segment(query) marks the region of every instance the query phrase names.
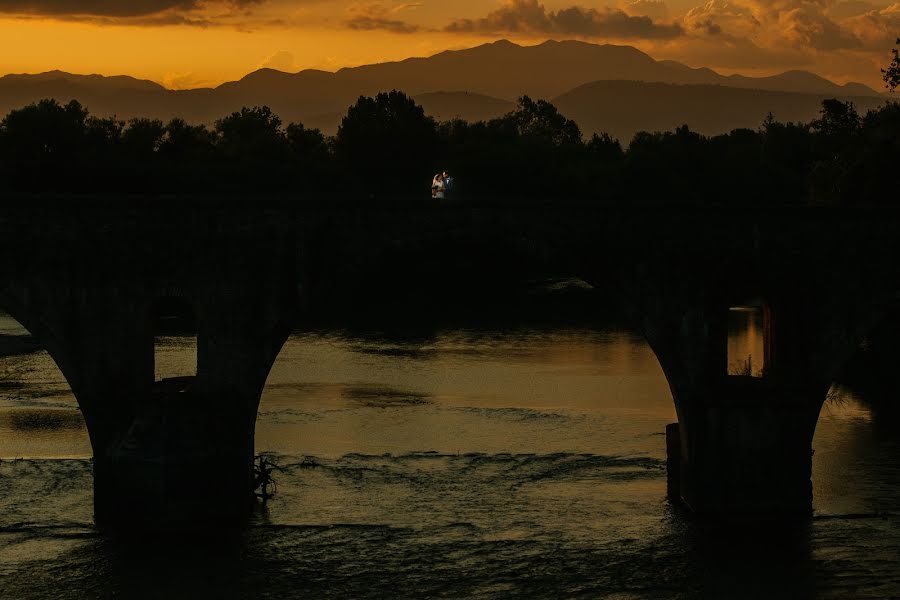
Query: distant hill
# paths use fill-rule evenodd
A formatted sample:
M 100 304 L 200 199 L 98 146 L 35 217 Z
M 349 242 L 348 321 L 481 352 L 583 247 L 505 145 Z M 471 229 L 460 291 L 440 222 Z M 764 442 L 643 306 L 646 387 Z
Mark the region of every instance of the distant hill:
M 432 92 L 415 96 L 416 102 L 422 106 L 429 115 L 440 121 L 447 121 L 455 119 L 460 119 L 472 122 L 491 119 L 509 112 L 515 109 L 515 103 L 508 100 L 503 100 L 484 95 L 465 92 Z
M 75 75 L 57 71 L 35 75 L 10 75 L 0 78 L 0 114 L 49 96 L 64 102 L 76 98 L 97 115 L 122 117 L 145 116 L 168 119 L 178 115 L 189 121 L 209 124 L 243 106 L 268 105 L 286 122 L 301 122 L 333 134 L 346 110 L 360 96 L 398 88 L 415 97 L 436 118 L 486 119 L 507 112 L 516 98 L 524 93 L 537 98 L 560 99 L 589 133 L 600 125 L 612 133 L 657 128 L 655 123 L 688 122 L 695 118 L 715 128 L 752 119 L 754 124 L 769 112 L 812 116 L 817 111 L 798 108 L 818 104 L 823 96 L 855 99 L 860 106 L 883 96 L 861 84 L 838 85 L 812 73 L 793 71 L 770 77 L 724 76 L 705 68 L 696 69 L 673 61 L 657 61 L 634 47 L 592 44 L 575 41 L 552 41 L 525 47 L 504 40 L 464 50 L 448 51 L 429 57 L 343 69 L 334 73 L 310 69 L 292 74 L 264 68 L 220 87 L 178 91 L 168 90 L 155 83 L 123 76 Z M 789 92 L 807 97 L 788 100 L 783 95 L 737 94 L 741 91 Z M 610 122 L 609 111 L 616 111 L 618 122 Z M 690 84 L 704 89 L 658 84 Z M 713 102 L 738 102 L 735 108 Z M 623 93 L 619 101 L 608 96 Z M 725 86 L 738 91 L 723 93 Z M 714 123 L 713 114 L 722 116 Z
M 638 130 L 667 131 L 687 123 L 693 130 L 709 135 L 725 133 L 737 128 L 758 128 L 770 111 L 778 121 L 808 122 L 818 116 L 822 100 L 834 96 L 748 89 L 711 85 L 682 85 L 620 81 L 600 81 L 581 86 L 553 100 L 563 114 L 577 122 L 585 135 L 606 132 L 627 144 Z M 851 96 L 843 98 L 854 102 L 861 113 L 884 104 L 886 99 L 875 96 Z
M 92 88 L 96 90 L 115 91 L 131 90 L 136 91 L 164 91 L 166 88 L 152 81 L 138 79 L 128 76 L 105 76 L 97 74 L 85 75 L 77 75 L 57 70 L 36 74 L 10 74 L 0 78 L 0 89 L 4 90 L 34 86 L 65 84 Z

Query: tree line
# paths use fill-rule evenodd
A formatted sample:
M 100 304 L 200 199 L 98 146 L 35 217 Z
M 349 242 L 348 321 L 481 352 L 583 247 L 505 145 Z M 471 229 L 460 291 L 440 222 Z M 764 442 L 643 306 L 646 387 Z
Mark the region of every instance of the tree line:
M 403 199 L 429 199 L 432 174 L 446 168 L 456 177 L 456 198 L 482 201 L 540 198 L 545 201 L 715 205 L 746 204 L 865 204 L 897 202 L 895 169 L 900 162 L 900 103 L 890 103 L 861 116 L 852 103 L 825 100 L 819 117 L 807 123 L 783 123 L 770 116 L 756 129 L 738 129 L 722 135 L 704 136 L 684 126 L 668 132 L 638 132 L 627 146 L 605 134 L 585 138 L 576 123 L 563 115 L 549 102 L 522 97 L 514 111 L 493 120 L 470 123 L 460 120 L 437 122 L 403 92 L 393 91 L 359 99 L 346 113 L 335 137 L 299 124 L 286 125 L 266 106 L 240 109 L 209 127 L 174 118 L 167 123 L 151 118 L 118 119 L 93 116 L 76 100 L 63 105 L 50 98 L 10 112 L 0 123 L 0 190 L 8 192 L 113 193 L 239 193 L 289 193 L 315 201 L 338 197 L 360 202 L 385 202 Z

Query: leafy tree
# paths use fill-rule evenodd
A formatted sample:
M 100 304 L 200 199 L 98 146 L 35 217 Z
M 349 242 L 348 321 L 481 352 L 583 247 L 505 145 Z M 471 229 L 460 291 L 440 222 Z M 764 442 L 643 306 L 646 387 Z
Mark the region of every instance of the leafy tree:
M 397 196 L 427 194 L 431 173 L 443 167 L 458 175 L 458 189 L 468 196 L 479 195 L 486 201 L 499 198 L 580 201 L 727 203 L 881 203 L 897 201 L 892 175 L 900 161 L 900 104 L 890 103 L 861 117 L 852 103 L 825 100 L 819 117 L 809 123 L 780 123 L 770 114 L 758 131 L 742 129 L 708 138 L 683 126 L 668 132 L 638 132 L 626 150 L 611 136 L 599 133 L 583 143 L 578 127 L 549 103 L 522 98 L 516 110 L 498 119 L 473 123 L 457 120 L 437 125 L 408 97 L 397 91 L 359 100 L 344 118 L 337 138 L 328 141 L 320 131 L 296 123 L 285 128 L 268 107 L 245 108 L 218 121 L 215 131 L 174 118 L 167 124 L 151 119 L 118 120 L 91 116 L 79 103 L 45 100 L 13 111 L 0 121 L 0 188 L 31 191 L 156 193 L 160 192 L 252 190 L 275 191 L 322 190 Z
M 29 191 L 45 189 L 72 191 L 80 191 L 85 188 L 84 182 L 88 175 L 83 168 L 86 144 L 86 121 L 88 113 L 79 102 L 72 101 L 63 106 L 55 100 L 47 99 L 10 112 L 0 123 L 0 158 L 3 162 L 9 185 Z
M 858 143 L 862 120 L 852 102 L 845 102 L 835 99 L 823 100 L 819 118 L 811 122 L 814 161 L 809 170 L 809 201 L 818 204 L 834 204 L 839 202 L 846 191 L 846 180 L 857 150 L 851 146 Z
M 626 188 L 635 198 L 652 203 L 667 203 L 683 201 L 697 202 L 707 194 L 711 186 L 710 171 L 710 161 L 708 156 L 709 140 L 696 132 L 691 131 L 687 125 L 682 125 L 674 132 L 656 133 L 638 132 L 629 146 L 625 166 Z M 706 196 L 713 203 L 721 200 L 721 190 L 716 190 L 713 194 Z M 684 175 L 690 173 L 690 178 Z
M 845 139 L 859 131 L 861 124 L 861 119 L 853 102 L 845 102 L 835 99 L 827 99 L 822 102 L 822 108 L 820 112 L 820 118 L 812 121 L 811 126 L 813 130 L 824 135 L 838 137 Z
M 605 132 L 600 134 L 593 134 L 587 145 L 588 154 L 593 156 L 604 162 L 616 162 L 624 158 L 624 152 L 619 141 Z
M 245 162 L 269 161 L 284 157 L 287 149 L 286 139 L 281 127 L 282 123 L 280 118 L 267 106 L 249 108 L 245 107 L 216 122 L 215 130 L 218 135 L 218 144 L 225 157 Z
M 429 191 L 432 172 L 436 169 L 435 158 L 437 147 L 437 126 L 433 119 L 425 115 L 424 110 L 404 93 L 395 90 L 389 93 L 380 93 L 374 98 L 361 96 L 343 119 L 334 142 L 336 156 L 345 172 L 350 187 L 372 196 L 388 194 L 401 195 L 424 194 Z
M 845 203 L 856 203 L 873 204 L 898 202 L 897 186 L 895 174 L 900 166 L 900 103 L 889 103 L 879 109 L 871 111 L 864 117 L 859 142 L 853 149 L 853 153 L 849 158 L 849 167 L 846 176 L 847 182 L 843 187 L 846 191 L 841 200 Z
M 166 128 L 159 119 L 133 118 L 127 122 L 126 127 L 122 133 L 122 141 L 126 154 L 134 160 L 149 160 L 157 154 L 166 134 Z
M 893 59 L 887 69 L 882 69 L 883 79 L 887 88 L 892 92 L 900 85 L 900 49 L 894 48 L 892 51 L 893 55 Z M 900 46 L 900 38 L 899 37 L 896 42 Z
M 290 153 L 291 170 L 289 177 L 296 189 L 322 191 L 334 189 L 333 161 L 329 144 L 325 137 L 320 130 L 307 128 L 302 124 L 295 124 L 291 123 L 285 133 L 287 145 Z
M 327 140 L 319 129 L 310 129 L 301 124 L 291 124 L 287 127 L 286 134 L 287 143 L 293 155 L 304 163 L 321 165 L 328 161 L 330 156 Z
M 157 153 L 160 177 L 165 181 L 162 185 L 169 190 L 181 192 L 192 191 L 205 191 L 231 188 L 231 182 L 220 177 L 220 172 L 231 173 L 214 160 L 216 134 L 202 125 L 191 125 L 179 118 L 174 118 L 165 127 L 165 133 L 159 144 Z
M 183 164 L 195 160 L 208 159 L 212 152 L 216 138 L 215 133 L 210 131 L 203 125 L 190 125 L 180 118 L 174 118 L 166 125 L 164 137 L 160 143 L 158 151 L 160 155 L 170 160 L 179 162 Z
M 0 123 L 0 129 L 3 133 L 4 153 L 20 162 L 47 161 L 63 161 L 73 157 L 83 148 L 85 141 L 85 128 L 88 112 L 81 104 L 74 100 L 63 106 L 54 99 L 46 99 L 11 112 Z
M 85 121 L 85 140 L 86 146 L 83 158 L 87 161 L 86 170 L 93 170 L 102 169 L 103 164 L 122 159 L 119 153 L 124 126 L 124 122 L 118 120 L 114 117 L 102 118 L 90 116 Z
M 517 109 L 505 117 L 514 124 L 520 136 L 541 140 L 557 146 L 568 145 L 576 145 L 581 143 L 581 133 L 577 124 L 559 113 L 558 109 L 552 104 L 543 100 L 534 101 L 526 95 L 519 98 Z

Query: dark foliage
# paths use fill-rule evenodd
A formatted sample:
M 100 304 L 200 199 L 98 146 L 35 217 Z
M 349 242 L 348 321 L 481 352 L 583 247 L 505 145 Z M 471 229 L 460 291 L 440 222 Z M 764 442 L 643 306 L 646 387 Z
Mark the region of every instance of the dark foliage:
M 389 93 L 381 93 L 374 98 L 360 97 L 356 104 L 350 107 L 339 128 L 334 143 L 335 155 L 346 176 L 346 183 L 350 188 L 370 198 L 394 195 L 404 196 L 430 189 L 430 172 L 436 169 L 435 152 L 437 145 L 437 126 L 411 98 L 396 90 Z
M 900 49 L 896 48 L 892 50 L 893 55 L 893 59 L 887 69 L 883 69 L 882 72 L 886 87 L 893 93 L 900 84 Z M 898 38 L 896 43 L 900 47 L 900 38 Z
M 245 108 L 218 121 L 212 129 L 173 118 L 168 124 L 149 119 L 94 118 L 77 101 L 62 105 L 50 99 L 10 112 L 0 123 L 0 190 L 34 192 L 147 193 L 224 193 L 269 192 L 292 193 L 316 202 L 348 197 L 358 202 L 389 202 L 406 198 L 428 200 L 432 175 L 446 168 L 456 177 L 455 199 L 482 202 L 513 201 L 602 202 L 620 204 L 838 204 L 895 202 L 890 175 L 900 160 L 900 104 L 892 103 L 861 117 L 852 103 L 826 99 L 819 117 L 809 123 L 782 123 L 769 116 L 758 130 L 742 129 L 709 138 L 682 126 L 671 132 L 640 132 L 624 147 L 605 133 L 584 140 L 576 123 L 566 118 L 549 102 L 522 97 L 512 113 L 486 122 L 435 122 L 405 94 L 395 91 L 361 99 L 347 112 L 336 137 L 327 140 L 320 131 L 296 123 L 287 126 L 267 107 Z

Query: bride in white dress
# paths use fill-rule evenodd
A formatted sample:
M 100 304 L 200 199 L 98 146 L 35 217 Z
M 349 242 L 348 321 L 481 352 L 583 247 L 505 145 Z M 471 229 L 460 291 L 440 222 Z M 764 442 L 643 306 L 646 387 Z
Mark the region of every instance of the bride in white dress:
M 445 199 L 445 179 L 443 173 L 439 173 L 434 176 L 432 186 L 432 199 Z

